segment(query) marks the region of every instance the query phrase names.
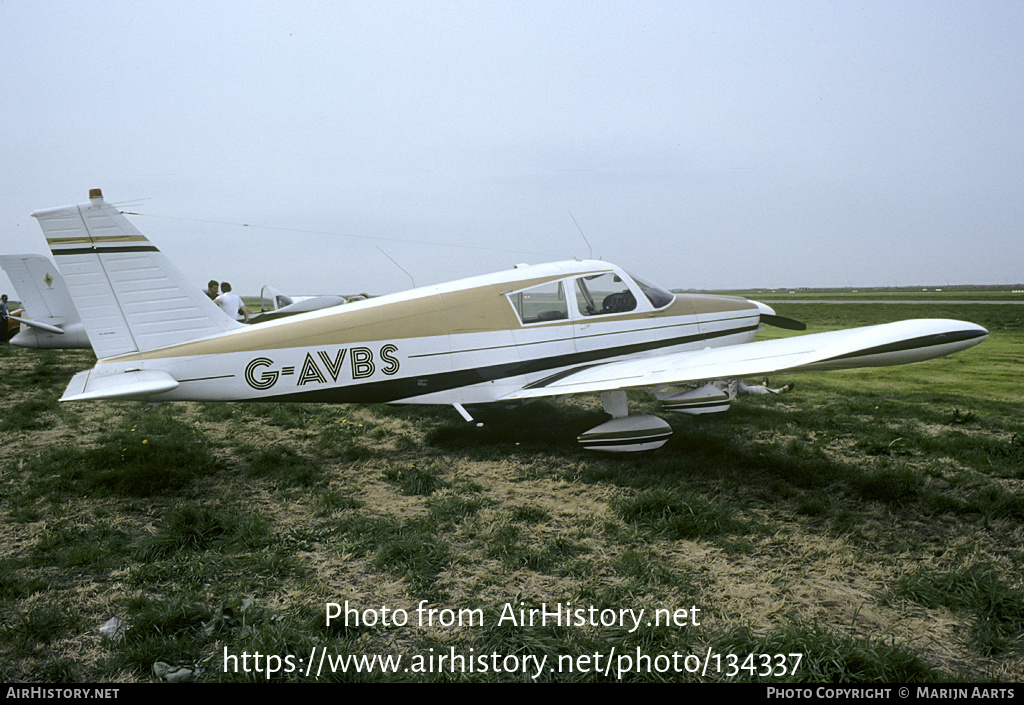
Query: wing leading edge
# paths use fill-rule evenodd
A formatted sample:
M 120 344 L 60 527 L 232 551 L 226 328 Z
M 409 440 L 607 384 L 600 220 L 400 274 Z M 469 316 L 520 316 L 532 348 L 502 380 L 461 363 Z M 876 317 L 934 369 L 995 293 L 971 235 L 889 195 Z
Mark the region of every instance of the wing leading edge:
M 943 319 L 916 319 L 873 326 L 655 356 L 588 366 L 562 371 L 507 395 L 502 399 L 513 400 L 689 383 L 723 379 L 733 379 L 787 372 L 895 365 L 920 361 L 954 353 L 982 342 L 989 335 L 987 330 L 973 323 Z

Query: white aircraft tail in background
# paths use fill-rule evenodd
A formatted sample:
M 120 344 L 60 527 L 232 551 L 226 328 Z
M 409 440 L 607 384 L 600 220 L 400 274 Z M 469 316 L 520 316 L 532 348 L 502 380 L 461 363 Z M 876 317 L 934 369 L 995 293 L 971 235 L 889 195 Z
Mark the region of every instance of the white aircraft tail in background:
M 23 310 L 13 315 L 20 321 L 20 331 L 8 342 L 17 346 L 32 348 L 90 348 L 90 342 L 62 276 L 52 262 L 44 256 L 34 254 L 0 255 L 0 267 L 6 272 L 14 287 Z

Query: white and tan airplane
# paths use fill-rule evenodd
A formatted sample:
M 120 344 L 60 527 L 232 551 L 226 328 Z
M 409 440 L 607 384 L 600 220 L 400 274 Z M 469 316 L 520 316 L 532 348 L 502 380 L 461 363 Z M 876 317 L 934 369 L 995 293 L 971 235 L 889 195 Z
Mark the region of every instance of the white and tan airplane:
M 646 389 L 661 400 L 666 410 L 699 413 L 727 410 L 730 400 L 722 382 L 773 373 L 903 364 L 964 350 L 986 339 L 987 330 L 969 322 L 934 319 L 909 320 L 855 329 L 752 342 L 763 323 L 798 327 L 763 304 L 736 297 L 670 293 L 603 261 L 569 261 L 518 267 L 502 272 L 412 290 L 302 314 L 256 326 L 244 326 L 228 318 L 95 189 L 87 203 L 34 212 L 69 287 L 98 358 L 95 368 L 75 374 L 61 400 L 126 399 L 152 401 L 204 400 L 421 404 L 450 405 L 471 422 L 468 408 L 577 394 L 599 394 L 611 419 L 578 437 L 584 448 L 621 452 L 654 449 L 666 443 L 672 428 L 657 416 L 628 414 L 626 390 Z

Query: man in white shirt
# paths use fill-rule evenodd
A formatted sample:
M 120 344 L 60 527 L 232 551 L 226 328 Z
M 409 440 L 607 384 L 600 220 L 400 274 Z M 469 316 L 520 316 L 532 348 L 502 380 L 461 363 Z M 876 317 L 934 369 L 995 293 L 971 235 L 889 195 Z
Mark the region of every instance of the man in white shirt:
M 235 320 L 248 323 L 250 312 L 245 306 L 240 297 L 231 292 L 231 285 L 227 282 L 222 282 L 220 286 L 222 293 L 214 300 L 217 305 Z

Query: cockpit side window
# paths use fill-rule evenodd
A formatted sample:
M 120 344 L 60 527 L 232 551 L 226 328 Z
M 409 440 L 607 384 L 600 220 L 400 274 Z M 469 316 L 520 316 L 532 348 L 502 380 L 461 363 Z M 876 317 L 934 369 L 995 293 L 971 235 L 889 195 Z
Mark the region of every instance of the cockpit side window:
M 619 276 L 612 272 L 602 274 L 586 276 L 577 278 L 575 282 L 575 291 L 578 309 L 583 316 L 590 316 L 629 312 L 635 310 L 638 302 L 629 287 Z
M 525 325 L 564 319 L 568 318 L 568 306 L 562 281 L 556 281 L 544 284 L 520 291 L 511 293 L 507 295 L 521 322 Z

